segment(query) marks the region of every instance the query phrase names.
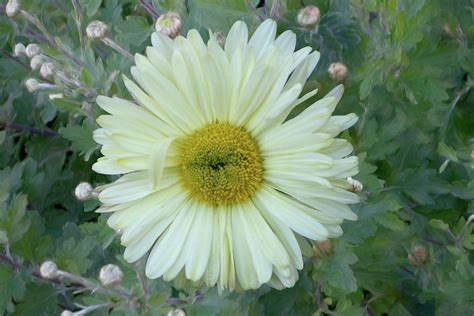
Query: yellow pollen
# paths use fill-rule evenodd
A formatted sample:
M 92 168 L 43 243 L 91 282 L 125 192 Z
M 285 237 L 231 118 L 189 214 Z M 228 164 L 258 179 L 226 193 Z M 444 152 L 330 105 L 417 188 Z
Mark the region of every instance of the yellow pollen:
M 244 129 L 225 123 L 214 123 L 203 127 L 184 137 L 180 143 L 179 152 L 180 171 L 183 187 L 189 191 L 191 196 L 212 206 L 221 205 L 229 205 L 247 200 L 253 195 L 261 183 L 263 171 L 262 162 L 257 143 Z

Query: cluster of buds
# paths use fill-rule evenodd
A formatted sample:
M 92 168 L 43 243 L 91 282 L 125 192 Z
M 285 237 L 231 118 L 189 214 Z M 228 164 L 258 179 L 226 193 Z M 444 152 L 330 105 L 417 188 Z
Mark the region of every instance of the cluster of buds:
M 182 27 L 182 21 L 180 17 L 177 13 L 173 12 L 169 12 L 158 17 L 155 24 L 155 30 L 171 38 L 174 38 L 179 35 Z
M 77 275 L 58 269 L 57 265 L 52 261 L 46 261 L 42 263 L 39 273 L 41 277 L 47 280 L 51 280 L 55 282 L 67 280 L 77 285 L 80 285 L 86 289 L 87 289 L 93 292 L 100 291 L 101 293 L 114 295 L 121 294 L 125 297 L 130 298 L 131 293 L 121 287 L 115 290 L 110 288 L 117 287 L 121 283 L 123 276 L 123 271 L 117 266 L 112 264 L 108 264 L 102 267 L 99 273 L 99 281 L 103 287 L 79 275 Z M 105 303 L 103 304 L 99 304 L 87 306 L 76 312 L 68 310 L 63 310 L 60 316 L 83 315 L 102 308 L 107 308 L 110 304 Z
M 300 10 L 297 16 L 297 21 L 300 25 L 308 28 L 312 28 L 317 25 L 320 20 L 320 11 L 318 7 L 311 5 L 309 5 Z
M 336 62 L 329 65 L 328 72 L 329 73 L 332 79 L 338 82 L 342 81 L 347 77 L 348 73 L 348 71 L 347 66 L 342 63 Z

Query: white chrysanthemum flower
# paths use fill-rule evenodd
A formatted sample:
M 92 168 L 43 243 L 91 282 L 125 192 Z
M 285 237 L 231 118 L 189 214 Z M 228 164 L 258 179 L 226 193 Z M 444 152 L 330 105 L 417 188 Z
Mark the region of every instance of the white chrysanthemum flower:
M 334 138 L 342 131 L 353 125 L 357 119 L 356 115 L 330 116 L 343 93 L 343 86 L 338 86 L 322 99 L 311 105 L 298 116 L 287 121 L 285 119 L 294 107 L 315 95 L 315 90 L 299 98 L 304 84 L 319 60 L 319 53 L 306 47 L 295 52 L 296 36 L 289 30 L 276 37 L 276 22 L 266 19 L 249 40 L 246 24 L 237 21 L 230 30 L 223 49 L 212 37 L 206 45 L 196 30 L 191 30 L 185 38 L 180 36 L 173 40 L 160 33 L 152 34 L 152 47 L 146 48 L 147 57 L 137 54 L 131 72 L 137 84 L 126 78 L 124 83 L 139 105 L 119 98 L 98 97 L 97 102 L 109 114 L 97 118 L 101 128 L 94 132 L 94 139 L 102 145 L 103 156 L 92 166 L 96 172 L 112 175 L 124 174 L 120 179 L 100 189 L 101 212 L 113 212 L 107 223 L 114 229 L 123 231 L 121 242 L 126 247 L 124 258 L 132 263 L 150 251 L 145 272 L 149 278 L 188 279 L 224 289 L 255 289 L 267 282 L 278 288 L 293 286 L 303 265 L 302 255 L 296 235 L 319 241 L 342 235 L 340 225 L 344 219 L 355 220 L 356 216 L 347 204 L 358 203 L 358 195 L 348 191 L 349 185 L 345 178 L 357 174 L 358 162 L 355 156 L 349 156 L 353 148 L 346 140 Z

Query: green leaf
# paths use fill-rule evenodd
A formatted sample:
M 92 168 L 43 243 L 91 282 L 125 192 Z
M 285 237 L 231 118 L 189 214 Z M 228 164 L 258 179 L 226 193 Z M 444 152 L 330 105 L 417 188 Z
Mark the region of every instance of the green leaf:
M 62 136 L 71 141 L 71 149 L 78 152 L 79 154 L 84 156 L 84 160 L 88 161 L 93 153 L 99 148 L 98 144 L 94 141 L 92 136 L 95 125 L 92 120 L 85 120 L 81 126 L 71 124 L 66 127 L 60 129 L 59 132 Z
M 82 6 L 85 10 L 88 17 L 94 16 L 97 12 L 102 2 L 102 0 L 80 0 L 81 8 Z

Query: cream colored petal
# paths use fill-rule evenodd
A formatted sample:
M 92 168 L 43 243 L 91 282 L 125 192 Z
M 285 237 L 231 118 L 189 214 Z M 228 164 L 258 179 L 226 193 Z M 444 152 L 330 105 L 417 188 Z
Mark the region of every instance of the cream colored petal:
M 174 137 L 168 137 L 168 138 L 161 140 L 157 142 L 152 146 L 150 158 L 149 174 L 148 175 L 150 189 L 156 189 L 158 186 L 161 180 L 165 166 L 165 159 L 168 153 L 168 149 L 171 144 L 175 139 Z
M 266 53 L 273 45 L 275 40 L 276 32 L 277 27 L 276 22 L 270 19 L 267 19 L 259 25 L 259 26 L 253 34 L 249 41 L 249 46 L 254 48 L 254 52 L 256 56 L 256 59 L 258 59 Z
M 296 45 L 296 36 L 292 31 L 288 30 L 287 30 L 277 37 L 274 44 L 279 48 L 282 54 L 290 54 L 294 52 Z
M 196 281 L 200 280 L 204 274 L 210 257 L 212 239 L 213 211 L 212 209 L 202 204 L 200 204 L 196 213 L 194 221 L 188 239 L 186 247 L 187 250 L 185 254 L 186 260 L 185 269 L 186 277 L 191 280 Z
M 285 197 L 280 193 L 275 190 L 265 186 L 255 196 L 255 200 L 256 205 L 262 214 L 265 214 L 265 217 L 272 216 L 285 223 L 295 232 L 313 240 L 324 240 L 327 238 L 328 234 L 327 230 L 315 219 L 297 208 L 291 203 L 288 202 L 286 197 Z
M 245 290 L 254 289 L 258 287 L 258 276 L 253 265 L 252 255 L 247 242 L 243 225 L 247 224 L 241 220 L 241 214 L 242 210 L 238 205 L 234 205 L 231 210 L 232 222 L 232 240 L 234 253 L 235 269 L 240 286 Z
M 221 241 L 219 237 L 220 236 L 219 217 L 219 211 L 216 207 L 212 211 L 212 225 L 210 230 L 212 231 L 212 238 L 210 254 L 208 265 L 206 271 L 204 275 L 204 281 L 207 286 L 210 287 L 214 286 L 217 282 L 219 277 L 220 271 L 220 264 L 221 250 L 220 245 Z
M 114 116 L 123 120 L 133 121 L 137 125 L 144 126 L 148 129 L 159 134 L 161 136 L 167 136 L 172 135 L 176 132 L 171 126 L 155 116 L 155 115 L 146 109 L 128 101 L 116 97 L 112 98 L 102 96 L 98 96 L 96 100 L 97 104 L 106 111 Z
M 196 206 L 193 202 L 188 202 L 180 210 L 176 218 L 170 226 L 158 240 L 150 253 L 146 266 L 146 272 L 147 277 L 153 279 L 162 276 L 171 266 L 175 264 L 182 249 L 187 239 L 196 211 Z
M 154 48 L 163 56 L 169 61 L 171 60 L 172 52 L 173 54 L 174 45 L 173 41 L 167 36 L 160 32 L 153 32 L 151 36 L 151 41 Z
M 227 36 L 225 44 L 225 51 L 229 59 L 233 59 L 232 58 L 234 54 L 239 48 L 242 44 L 244 47 L 247 45 L 248 37 L 248 32 L 247 25 L 241 21 L 238 21 L 233 24 Z

